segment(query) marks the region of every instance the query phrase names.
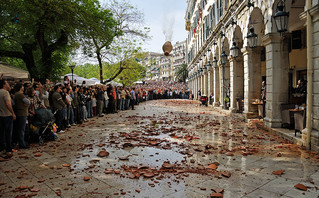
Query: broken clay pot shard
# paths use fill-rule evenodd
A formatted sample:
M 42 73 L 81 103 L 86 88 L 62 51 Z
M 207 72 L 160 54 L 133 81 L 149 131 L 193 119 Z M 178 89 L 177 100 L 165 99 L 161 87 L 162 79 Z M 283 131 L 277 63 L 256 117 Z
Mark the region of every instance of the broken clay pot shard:
M 109 156 L 109 152 L 102 150 L 104 151 L 100 151 L 97 155 L 99 157 L 105 157 Z
M 300 184 L 295 185 L 294 187 L 301 190 L 306 191 L 307 191 L 307 187 L 305 185 L 298 183 Z

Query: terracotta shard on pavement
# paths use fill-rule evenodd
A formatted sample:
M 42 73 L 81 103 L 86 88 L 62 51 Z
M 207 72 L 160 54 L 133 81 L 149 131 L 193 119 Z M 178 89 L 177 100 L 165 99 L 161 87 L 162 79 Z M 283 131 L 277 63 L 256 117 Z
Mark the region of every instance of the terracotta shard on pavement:
M 124 157 L 119 157 L 120 160 L 129 160 L 129 156 L 122 156 Z
M 222 172 L 222 176 L 229 178 L 231 175 L 231 174 L 232 173 L 228 172 L 224 171 L 226 172 Z
M 306 191 L 307 191 L 307 187 L 305 185 L 298 183 L 300 184 L 295 185 L 294 187 L 301 190 Z
M 91 178 L 87 176 L 86 176 L 82 179 L 85 181 L 89 181 Z
M 218 168 L 216 164 L 210 164 L 207 168 L 209 169 L 216 170 Z
M 278 171 L 273 171 L 272 174 L 277 175 L 281 175 L 286 171 L 284 170 L 276 170 Z
M 34 155 L 35 157 L 39 157 L 43 155 L 40 153 L 35 153 Z
M 150 172 L 146 172 L 148 173 L 144 173 L 143 175 L 145 178 L 149 178 L 154 177 L 154 173 Z
M 219 193 L 213 193 L 209 196 L 212 198 L 223 198 L 223 194 Z
M 229 156 L 233 156 L 235 155 L 231 152 L 226 152 L 226 155 Z
M 103 150 L 99 152 L 97 156 L 100 157 L 105 157 L 109 156 L 109 152 Z
M 214 192 L 219 193 L 223 193 L 224 191 L 224 189 L 212 189 Z
M 163 163 L 162 167 L 168 169 L 173 168 L 175 165 L 174 164 L 164 163 Z

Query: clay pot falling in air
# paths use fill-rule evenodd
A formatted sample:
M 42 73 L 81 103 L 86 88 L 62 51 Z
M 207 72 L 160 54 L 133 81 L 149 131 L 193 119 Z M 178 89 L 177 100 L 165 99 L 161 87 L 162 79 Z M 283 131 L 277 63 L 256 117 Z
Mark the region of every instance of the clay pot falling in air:
M 163 46 L 162 48 L 165 56 L 169 56 L 170 52 L 172 51 L 173 47 L 170 41 L 166 41 Z

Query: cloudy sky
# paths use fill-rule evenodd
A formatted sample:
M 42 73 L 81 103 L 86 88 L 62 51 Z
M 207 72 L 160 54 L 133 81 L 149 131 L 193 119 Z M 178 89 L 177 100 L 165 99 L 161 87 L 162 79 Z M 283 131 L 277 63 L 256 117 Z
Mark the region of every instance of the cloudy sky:
M 162 46 L 166 40 L 170 40 L 173 45 L 177 41 L 182 41 L 186 39 L 187 35 L 185 28 L 185 22 L 184 18 L 186 9 L 186 0 L 130 0 L 131 4 L 139 10 L 144 14 L 145 25 L 150 28 L 150 32 L 151 40 L 146 43 L 143 47 L 147 51 L 158 52 L 162 52 Z M 100 1 L 104 2 L 107 0 L 102 0 Z M 164 34 L 165 31 L 166 37 Z

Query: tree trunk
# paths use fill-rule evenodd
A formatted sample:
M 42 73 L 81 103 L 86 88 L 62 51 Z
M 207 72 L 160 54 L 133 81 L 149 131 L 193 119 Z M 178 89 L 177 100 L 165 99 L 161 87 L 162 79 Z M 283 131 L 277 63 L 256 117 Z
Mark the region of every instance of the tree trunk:
M 33 53 L 34 48 L 35 50 L 35 46 L 33 43 L 32 45 L 28 44 L 24 44 L 23 43 L 22 48 L 24 52 L 24 56 L 23 59 L 24 63 L 25 61 L 26 67 L 30 75 L 31 79 L 37 77 L 37 73 L 36 69 L 35 64 Z
M 35 49 L 35 45 L 33 44 L 23 44 L 22 47 L 23 52 L 11 51 L 1 50 L 0 48 L 0 56 L 2 57 L 6 57 L 22 59 L 25 62 L 26 66 L 31 78 L 35 78 L 36 76 L 36 72 L 35 63 L 33 55 L 33 50 Z
M 103 83 L 103 68 L 101 56 L 100 52 L 96 52 L 99 65 L 100 75 L 100 83 Z

